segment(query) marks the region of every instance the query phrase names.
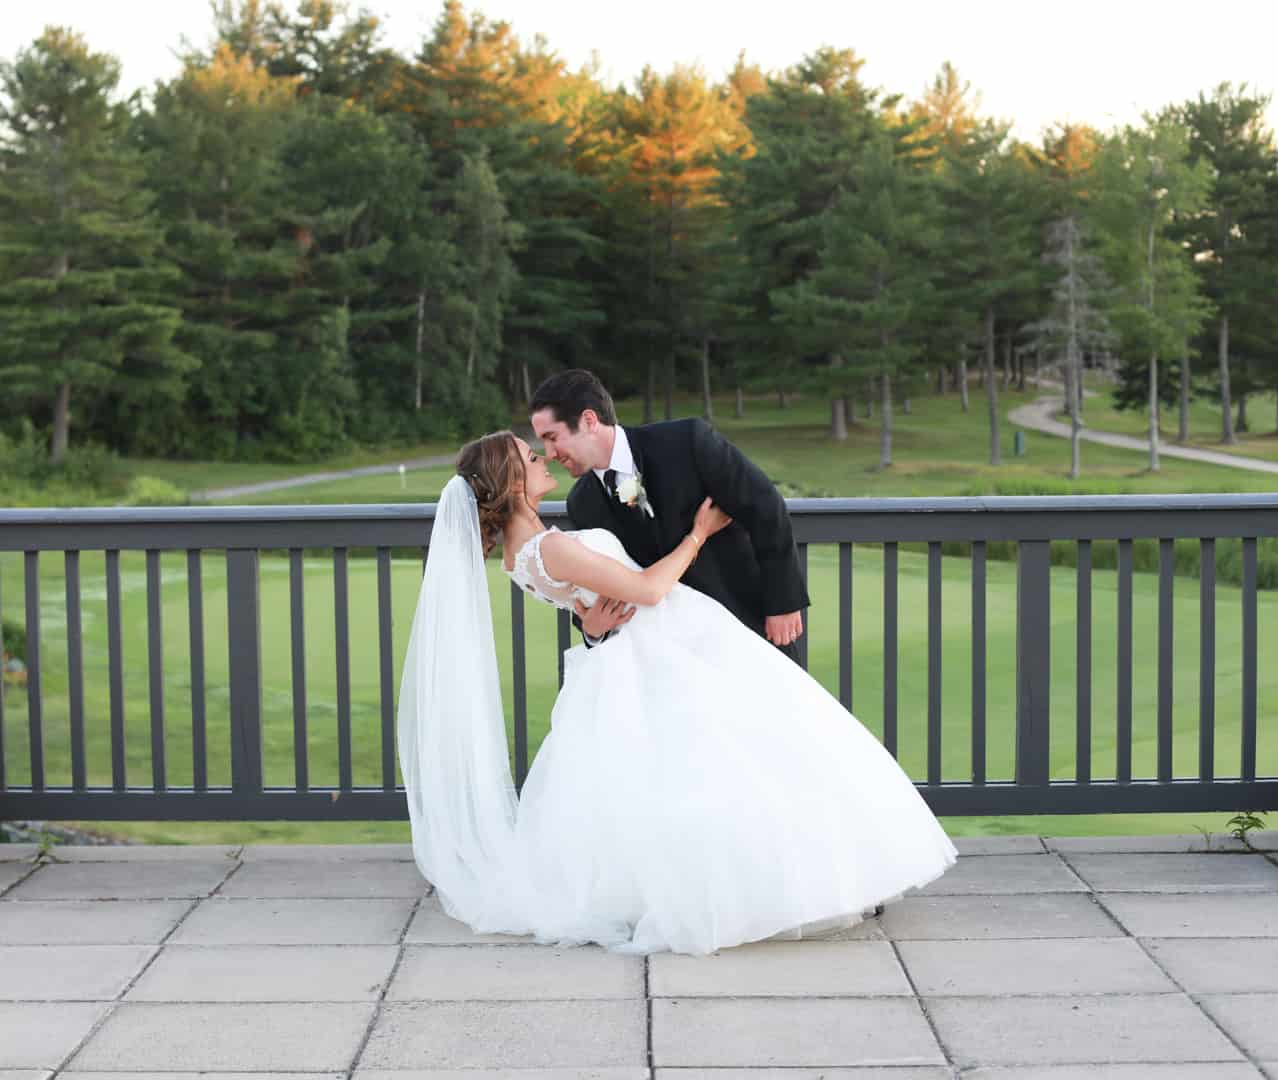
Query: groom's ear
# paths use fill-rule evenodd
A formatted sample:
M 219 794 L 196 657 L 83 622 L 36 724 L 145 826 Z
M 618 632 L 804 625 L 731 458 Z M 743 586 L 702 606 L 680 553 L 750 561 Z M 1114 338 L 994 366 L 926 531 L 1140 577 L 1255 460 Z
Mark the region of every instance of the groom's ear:
M 579 417 L 578 426 L 579 430 L 584 427 L 586 431 L 593 433 L 599 427 L 600 423 L 597 413 L 592 409 L 587 408 L 583 410 Z

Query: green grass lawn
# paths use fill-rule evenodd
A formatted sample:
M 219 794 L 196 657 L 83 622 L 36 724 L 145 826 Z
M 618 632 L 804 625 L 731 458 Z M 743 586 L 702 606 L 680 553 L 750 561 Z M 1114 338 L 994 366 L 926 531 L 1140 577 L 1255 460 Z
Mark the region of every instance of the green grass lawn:
M 922 397 L 913 402 L 909 416 L 898 406 L 894 416 L 893 466 L 879 469 L 879 421 L 858 416 L 845 443 L 833 443 L 828 436 L 828 404 L 818 401 L 801 401 L 782 411 L 773 400 L 749 401 L 744 419 L 734 419 L 729 401 L 719 403 L 715 422 L 775 480 L 791 485 L 795 493 L 846 496 L 933 496 L 1008 493 L 1156 493 L 1228 491 L 1272 491 L 1278 487 L 1274 477 L 1172 459 L 1163 460 L 1159 473 L 1148 472 L 1144 452 L 1083 444 L 1081 480 L 1069 481 L 1069 441 L 1033 431 L 1025 433 L 1026 453 L 1022 458 L 1013 456 L 1013 426 L 1005 420 L 1008 411 L 1039 396 L 1036 391 L 1002 393 L 1002 466 L 990 467 L 988 422 L 983 399 L 974 392 L 970 411 L 962 413 L 956 395 Z M 623 422 L 638 419 L 636 407 L 627 402 L 621 409 Z
M 428 443 L 409 447 L 375 450 L 359 449 L 319 461 L 299 463 L 250 463 L 207 461 L 174 461 L 152 458 L 129 458 L 123 464 L 130 475 L 146 475 L 162 479 L 187 492 L 287 479 L 311 473 L 333 471 L 379 464 L 393 464 L 452 452 L 455 448 L 442 443 Z M 344 497 L 334 501 L 348 501 Z
M 908 416 L 896 403 L 893 467 L 879 470 L 879 419 L 866 419 L 860 407 L 846 442 L 834 443 L 828 437 L 828 403 L 814 398 L 798 398 L 782 410 L 772 395 L 748 399 L 744 419 L 735 419 L 731 395 L 717 397 L 715 422 L 791 494 L 901 496 L 954 495 L 1030 492 L 1099 493 L 1275 490 L 1274 478 L 1166 459 L 1157 475 L 1147 472 L 1144 453 L 1083 444 L 1083 478 L 1070 482 L 1068 441 L 1027 431 L 1025 457 L 1013 456 L 1013 426 L 1005 420 L 1008 411 L 1039 396 L 1038 390 L 1002 392 L 1003 465 L 989 466 L 989 441 L 984 399 L 974 386 L 969 413 L 961 412 L 956 394 L 917 397 Z M 393 463 L 455 452 L 456 446 L 426 444 L 413 448 L 357 453 L 310 464 L 187 462 L 133 459 L 126 463 L 131 473 L 157 476 L 187 491 L 239 485 L 372 464 Z M 402 486 L 397 475 L 338 480 L 218 502 L 264 505 L 363 502 L 433 501 L 452 472 L 447 467 L 409 471 Z M 1087 401 L 1087 421 L 1091 427 L 1142 436 L 1146 431 L 1140 413 L 1117 413 L 1103 394 Z M 1218 449 L 1219 410 L 1206 401 L 1193 403 L 1192 444 Z M 1247 436 L 1233 452 L 1278 459 L 1278 436 L 1263 431 Z M 641 423 L 641 403 L 629 399 L 618 404 L 622 423 Z M 1273 403 L 1258 395 L 1252 413 L 1258 428 L 1265 428 Z M 676 401 L 678 415 L 697 415 L 700 400 L 684 396 Z M 553 498 L 565 495 L 571 479 L 560 469 L 561 489 Z M 526 417 L 515 414 L 511 423 L 526 427 Z
M 314 785 L 336 784 L 337 768 L 332 572 L 329 559 L 311 558 L 306 571 L 307 684 L 310 773 Z M 268 785 L 293 784 L 287 559 L 268 555 L 262 561 L 265 770 Z M 970 579 L 967 559 L 944 559 L 943 776 L 958 781 L 970 775 Z M 926 774 L 926 558 L 905 550 L 900 559 L 899 745 L 901 762 L 916 779 Z M 375 563 L 358 557 L 350 563 L 353 760 L 357 785 L 381 781 L 377 634 L 358 631 L 376 620 Z M 1013 745 L 1015 566 L 991 561 L 988 568 L 988 777 L 1011 778 Z M 185 568 L 181 557 L 166 555 L 163 568 L 166 743 L 169 784 L 191 783 L 190 694 Z M 61 559 L 41 561 L 46 783 L 69 783 L 70 763 Z M 143 557 L 126 554 L 122 559 L 128 765 L 131 782 L 147 783 L 151 774 Z M 861 721 L 881 735 L 883 686 L 881 550 L 858 546 L 854 570 L 854 708 Z M 100 560 L 90 554 L 82 565 L 89 776 L 93 784 L 109 783 L 105 593 Z M 320 824 L 146 823 L 98 827 L 156 841 L 317 840 L 395 839 L 408 835 L 402 823 Z M 211 555 L 203 568 L 210 782 L 227 783 L 230 779 L 224 563 Z M 1053 571 L 1052 773 L 1060 779 L 1074 775 L 1073 571 L 1060 567 Z M 1133 770 L 1137 776 L 1151 776 L 1155 764 L 1156 578 L 1139 573 L 1135 578 Z M 1094 574 L 1093 776 L 1114 775 L 1115 575 L 1099 570 Z M 1239 593 L 1222 586 L 1218 598 L 1216 769 L 1221 776 L 1237 772 L 1239 759 Z M 1197 764 L 1197 583 L 1176 581 L 1176 772 L 1192 776 Z M 1184 831 L 1190 822 L 1220 831 L 1227 815 L 1162 815 L 954 819 L 947 823 L 955 832 Z M 534 754 L 548 728 L 556 673 L 554 612 L 542 604 L 527 606 L 530 751 Z M 815 545 L 810 551 L 812 671 L 830 690 L 837 686 L 835 550 Z M 421 563 L 398 559 L 393 566 L 394 670 L 398 677 L 416 598 Z M 12 691 L 6 703 L 5 744 L 9 782 L 21 785 L 29 776 L 25 695 Z M 508 711 L 511 695 L 509 589 L 494 560 L 489 564 L 496 634 Z M 1262 723 L 1260 773 L 1278 772 L 1278 727 Z M 1278 593 L 1260 596 L 1261 654 L 1278 622 Z M 1261 665 L 1261 713 L 1278 705 L 1278 669 Z M 0 570 L 8 590 L 21 570 L 17 556 L 5 555 Z
M 897 407 L 894 466 L 878 468 L 878 421 L 858 417 L 844 443 L 828 438 L 828 405 L 802 398 L 781 410 L 772 397 L 751 399 L 739 421 L 728 397 L 716 400 L 716 421 L 789 495 L 894 496 L 1002 493 L 1272 491 L 1274 478 L 1168 459 L 1158 474 L 1146 472 L 1143 453 L 1083 445 L 1083 479 L 1068 481 L 1068 441 L 1029 432 L 1025 457 L 1012 457 L 1012 426 L 1003 425 L 1004 466 L 990 467 L 984 400 L 974 393 L 970 412 L 961 412 L 956 395 L 917 398 L 909 415 Z M 266 782 L 292 784 L 292 733 L 286 560 L 267 554 L 262 562 Z M 307 660 L 312 783 L 335 784 L 337 764 L 331 561 L 307 560 Z M 350 565 L 353 754 L 356 783 L 378 783 L 380 754 L 374 563 L 355 556 Z M 926 701 L 925 559 L 907 550 L 901 554 L 899 730 L 902 762 L 913 776 L 923 775 Z M 944 560 L 945 653 L 943 761 L 947 780 L 968 776 L 970 665 L 968 566 L 962 558 Z M 1014 661 L 1014 563 L 989 563 L 989 777 L 1010 776 Z M 185 567 L 181 556 L 164 557 L 165 686 L 169 783 L 186 784 L 191 778 Z M 331 842 L 408 838 L 407 824 L 187 823 L 102 824 L 102 829 L 159 842 L 262 840 Z M 69 773 L 61 558 L 41 559 L 47 782 L 66 783 Z M 127 553 L 123 558 L 129 776 L 145 781 L 151 775 L 143 557 Z M 882 726 L 881 553 L 870 547 L 856 549 L 855 710 L 876 733 Z M 101 554 L 83 556 L 85 655 L 91 782 L 109 779 L 104 593 Z M 210 552 L 204 570 L 210 772 L 213 783 L 229 781 L 224 560 Z M 1070 777 L 1073 766 L 1073 573 L 1061 567 L 1053 571 L 1052 775 Z M 1193 824 L 1220 831 L 1228 814 L 948 819 L 954 834 L 1015 832 L 1092 833 L 1187 831 Z M 1098 570 L 1094 576 L 1093 775 L 1113 770 L 1114 675 L 1114 575 Z M 1176 580 L 1176 766 L 1179 774 L 1194 772 L 1197 741 L 1197 582 Z M 335 481 L 235 501 L 265 503 L 434 501 L 452 470 L 433 468 L 409 473 L 403 488 L 395 475 Z M 1152 773 L 1154 757 L 1155 577 L 1135 575 L 1135 772 Z M 1222 586 L 1218 593 L 1217 768 L 1222 776 L 1238 766 L 1238 590 Z M 535 603 L 528 607 L 530 745 L 534 753 L 547 728 L 555 687 L 554 612 Z M 811 549 L 811 669 L 829 688 L 836 685 L 834 553 L 832 549 Z M 420 563 L 404 559 L 393 566 L 394 660 L 396 683 L 419 583 Z M 190 462 L 167 474 L 138 462 L 138 469 L 196 489 L 273 478 L 260 466 L 215 466 L 199 476 Z M 1278 772 L 1278 671 L 1262 663 L 1260 772 Z M 25 701 L 14 691 L 6 704 L 5 751 L 10 782 L 21 783 L 28 758 Z M 499 650 L 510 703 L 508 590 L 494 563 L 490 564 Z M 0 593 L 11 619 L 21 604 L 21 556 L 0 554 Z M 1261 593 L 1260 652 L 1274 648 L 1278 593 Z M 623 424 L 640 422 L 640 404 L 628 400 L 619 406 Z M 384 455 L 385 461 L 450 451 L 442 446 Z M 1002 394 L 1004 413 L 1038 394 Z M 283 467 L 283 474 L 339 467 L 330 460 L 312 467 Z M 694 414 L 697 401 L 680 399 L 681 415 Z

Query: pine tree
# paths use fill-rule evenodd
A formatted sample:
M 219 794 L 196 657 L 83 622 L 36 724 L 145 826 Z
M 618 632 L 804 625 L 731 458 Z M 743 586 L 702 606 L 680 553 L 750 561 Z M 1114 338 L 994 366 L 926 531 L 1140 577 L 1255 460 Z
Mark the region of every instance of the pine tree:
M 843 192 L 853 184 L 852 175 L 862 147 L 878 121 L 872 109 L 877 96 L 858 81 L 862 62 L 850 51 L 824 48 L 807 57 L 780 78 L 769 79 L 767 91 L 748 98 L 745 117 L 753 139 L 748 149 L 724 159 L 719 189 L 732 211 L 733 225 L 750 262 L 752 294 L 745 300 L 754 329 L 748 346 L 770 373 L 766 384 L 783 393 L 810 382 L 824 390 L 840 385 L 836 359 L 825 353 L 804 354 L 775 317 L 773 298 L 798 285 L 819 268 L 829 214 Z M 845 409 L 842 387 L 831 398 L 831 431 L 836 431 Z
M 1050 308 L 1046 316 L 1029 326 L 1034 346 L 1062 354 L 1065 377 L 1066 404 L 1071 420 L 1071 477 L 1078 478 L 1081 472 L 1080 441 L 1082 414 L 1082 357 L 1086 351 L 1100 351 L 1110 348 L 1114 336 L 1100 304 L 1108 286 L 1098 256 L 1090 249 L 1081 215 L 1076 208 L 1049 225 L 1044 261 L 1057 268 L 1058 276 L 1052 288 Z
M 818 269 L 800 283 L 772 294 L 783 325 L 803 341 L 809 351 L 827 354 L 832 359 L 827 390 L 835 404 L 836 437 L 846 437 L 846 411 L 838 408 L 849 394 L 876 385 L 880 396 L 880 467 L 892 464 L 892 387 L 895 379 L 908 377 L 921 352 L 922 339 L 915 329 L 926 319 L 933 297 L 932 257 L 940 242 L 930 180 L 909 156 L 906 128 L 881 131 L 866 143 L 850 184 L 828 216 Z
M 517 273 L 510 253 L 521 244 L 522 229 L 509 219 L 498 185 L 485 153 L 481 150 L 475 157 L 465 159 L 455 201 L 457 249 L 465 253 L 460 284 L 468 311 L 464 333 L 464 377 L 461 384 L 461 403 L 469 411 L 471 428 L 482 427 L 489 419 L 483 410 L 491 409 L 500 416 L 501 408 L 484 399 L 484 386 L 491 385 L 502 344 L 503 317 Z
M 201 360 L 190 380 L 184 405 L 188 420 L 170 446 L 153 448 L 185 455 L 258 456 L 278 450 L 274 420 L 289 409 L 290 379 L 285 378 L 279 336 L 301 329 L 292 323 L 288 297 L 311 244 L 305 232 L 285 225 L 289 210 L 279 153 L 297 99 L 292 81 L 276 79 L 224 44 L 207 65 L 189 64 L 180 77 L 156 89 L 154 110 L 139 120 L 139 140 L 147 152 L 148 185 L 157 195 L 157 209 L 166 226 L 165 252 L 182 270 L 183 347 Z M 320 392 L 311 399 L 321 406 L 327 396 Z M 346 398 L 344 386 L 333 402 Z
M 1263 319 L 1272 302 L 1256 297 L 1261 307 L 1254 307 L 1252 283 L 1258 269 L 1247 244 L 1251 220 L 1261 213 L 1264 180 L 1274 167 L 1273 135 L 1264 127 L 1264 116 L 1270 100 L 1267 95 L 1249 94 L 1245 85 L 1235 90 L 1228 82 L 1217 87 L 1209 97 L 1202 94 L 1176 111 L 1177 118 L 1189 128 L 1189 160 L 1206 162 L 1211 171 L 1211 190 L 1202 214 L 1191 220 L 1188 233 L 1205 293 L 1217 308 L 1217 365 L 1223 443 L 1236 444 L 1232 413 L 1231 330 L 1244 321 Z
M 116 59 L 90 51 L 81 36 L 53 27 L 11 61 L 0 64 L 0 217 L 5 224 L 0 241 L 0 314 L 7 329 L 0 341 L 0 366 L 11 393 L 28 397 L 39 415 L 52 415 L 51 460 L 60 464 L 69 445 L 73 395 L 90 403 L 119 381 L 171 400 L 192 361 L 172 343 L 181 315 L 171 301 L 175 274 L 158 255 L 160 235 L 142 179 L 143 171 L 137 151 L 128 143 L 128 110 L 111 99 L 120 78 Z
M 404 73 L 396 107 L 410 116 L 431 150 L 438 182 L 438 209 L 446 213 L 456 196 L 466 162 L 485 154 L 510 221 L 521 230 L 524 242 L 512 253 L 516 272 L 504 310 L 508 329 L 496 376 L 510 398 L 517 397 L 549 369 L 588 353 L 590 333 L 604 321 L 594 283 L 604 254 L 591 220 L 601 194 L 598 176 L 580 157 L 590 149 L 580 144 L 582 115 L 590 108 L 589 87 L 581 77 L 570 76 L 542 42 L 523 49 L 506 22 L 489 23 L 481 14 L 468 17 L 459 0 L 447 0 L 431 34 Z
M 1176 215 L 1191 217 L 1201 211 L 1207 198 L 1210 176 L 1206 162 L 1189 163 L 1187 129 L 1172 115 L 1146 116 L 1143 128 L 1128 127 L 1107 139 L 1097 161 L 1102 197 L 1096 204 L 1106 248 L 1107 271 L 1118 287 L 1109 315 L 1122 342 L 1124 356 L 1123 387 L 1116 399 L 1120 408 L 1134 405 L 1135 369 L 1144 366 L 1149 422 L 1150 470 L 1157 470 L 1160 414 L 1159 357 L 1181 357 L 1211 309 L 1201 296 L 1189 253 L 1171 234 Z
M 993 465 L 1001 464 L 1000 417 L 995 372 L 996 322 L 1000 315 L 1009 320 L 1024 293 L 1036 287 L 1040 273 L 1036 258 L 1039 211 L 1030 189 L 1032 174 L 1013 158 L 1004 129 L 986 121 L 968 139 L 947 150 L 942 179 L 942 202 L 946 209 L 947 233 L 950 243 L 947 296 L 980 321 L 984 381 L 990 425 L 990 460 Z

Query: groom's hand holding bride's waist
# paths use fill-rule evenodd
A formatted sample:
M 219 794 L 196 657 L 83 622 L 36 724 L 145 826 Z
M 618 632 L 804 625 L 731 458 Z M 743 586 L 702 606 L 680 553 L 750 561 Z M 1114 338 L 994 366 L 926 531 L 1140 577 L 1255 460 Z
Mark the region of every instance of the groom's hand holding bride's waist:
M 580 619 L 583 632 L 591 642 L 598 642 L 631 619 L 638 608 L 623 601 L 600 596 L 589 609 L 578 599 L 575 604 L 575 611 Z

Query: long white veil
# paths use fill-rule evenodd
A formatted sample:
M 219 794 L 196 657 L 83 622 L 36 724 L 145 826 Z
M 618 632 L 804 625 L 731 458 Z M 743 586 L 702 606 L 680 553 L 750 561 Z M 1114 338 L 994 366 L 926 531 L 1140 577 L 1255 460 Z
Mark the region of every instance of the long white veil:
M 414 857 L 423 876 L 434 885 L 447 914 L 468 922 L 483 922 L 502 892 L 500 881 L 513 841 L 517 801 L 510 769 L 489 598 L 475 496 L 464 478 L 456 475 L 446 484 L 438 505 L 402 676 L 398 709 L 398 750 L 410 814 Z

